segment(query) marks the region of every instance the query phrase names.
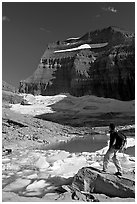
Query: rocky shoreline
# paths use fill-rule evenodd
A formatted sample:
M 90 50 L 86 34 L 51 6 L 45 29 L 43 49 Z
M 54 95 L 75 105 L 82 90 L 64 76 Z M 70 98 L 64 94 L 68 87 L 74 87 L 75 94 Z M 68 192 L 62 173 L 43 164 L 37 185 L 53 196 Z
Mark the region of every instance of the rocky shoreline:
M 88 152 L 84 151 L 80 152 L 71 152 L 58 149 L 44 149 L 47 145 L 58 144 L 62 141 L 66 143 L 72 139 L 77 138 L 84 138 L 89 136 L 92 137 L 97 135 L 97 138 L 102 137 L 103 134 L 107 135 L 107 126 L 95 127 L 84 126 L 78 127 L 41 119 L 33 116 L 30 114 L 22 114 L 18 111 L 12 110 L 12 104 L 7 105 L 3 104 L 2 117 L 2 134 L 3 150 L 2 165 L 3 168 L 2 173 L 2 198 L 3 202 L 41 202 L 56 201 L 60 202 L 65 201 L 94 201 L 96 200 L 104 202 L 119 201 L 125 202 L 129 201 L 133 202 L 135 198 L 129 198 L 111 197 L 102 193 L 94 192 L 89 196 L 77 191 L 74 197 L 74 188 L 72 192 L 72 184 L 76 174 L 81 168 L 92 167 L 102 170 L 102 162 L 103 156 L 107 148 L 107 144 L 103 149 L 99 149 L 95 152 Z M 134 145 L 135 127 L 133 122 L 130 126 L 128 122 L 123 126 L 118 126 L 118 128 L 123 130 L 129 136 L 128 145 L 131 150 L 124 154 L 119 152 L 119 157 L 123 167 L 123 177 L 133 181 L 135 180 L 135 159 L 131 152 L 134 152 Z M 113 164 L 110 162 L 109 171 L 112 175 L 115 171 Z M 32 105 L 22 105 L 22 108 L 30 107 L 28 110 L 36 106 Z M 45 98 L 41 98 L 41 104 L 44 103 Z M 52 98 L 52 104 L 54 98 Z M 11 150 L 9 152 L 5 150 Z

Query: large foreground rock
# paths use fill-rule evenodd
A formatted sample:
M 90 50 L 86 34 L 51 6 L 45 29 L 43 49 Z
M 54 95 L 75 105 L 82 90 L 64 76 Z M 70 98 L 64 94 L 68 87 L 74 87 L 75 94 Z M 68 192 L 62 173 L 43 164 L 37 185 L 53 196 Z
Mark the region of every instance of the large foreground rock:
M 95 197 L 95 194 L 104 194 L 107 196 L 111 197 L 130 198 L 134 198 L 135 196 L 135 182 L 126 178 L 122 177 L 123 178 L 118 178 L 117 176 L 107 173 L 102 173 L 102 171 L 92 167 L 85 167 L 81 169 L 80 169 L 76 175 L 75 174 L 74 179 L 72 183 L 72 187 L 74 191 L 75 194 L 79 196 L 79 195 L 87 192 L 87 194 L 90 193 L 94 195 Z

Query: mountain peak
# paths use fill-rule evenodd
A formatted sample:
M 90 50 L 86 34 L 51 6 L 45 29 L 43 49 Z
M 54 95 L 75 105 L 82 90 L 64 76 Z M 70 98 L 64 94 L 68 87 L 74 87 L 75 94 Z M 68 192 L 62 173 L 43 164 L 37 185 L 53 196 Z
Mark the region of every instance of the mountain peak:
M 130 32 L 115 26 L 109 26 L 109 27 L 102 29 L 97 29 L 94 31 L 89 32 L 85 34 L 85 35 L 80 38 L 80 39 L 84 41 L 87 40 L 92 42 L 90 43 L 103 43 L 110 42 L 108 43 L 112 45 L 123 44 L 127 42 L 127 41 L 130 42 L 132 37 L 134 37 L 134 33 Z
M 60 41 L 52 44 L 48 46 L 43 55 L 38 66 L 33 75 L 28 78 L 23 82 L 20 83 L 20 92 L 33 93 L 33 94 L 52 95 L 62 93 L 69 93 L 75 96 L 92 95 L 114 98 L 125 100 L 130 100 L 134 99 L 134 39 L 125 32 L 115 26 L 111 26 L 106 28 L 86 33 L 85 35 L 79 38 L 70 38 L 64 41 Z

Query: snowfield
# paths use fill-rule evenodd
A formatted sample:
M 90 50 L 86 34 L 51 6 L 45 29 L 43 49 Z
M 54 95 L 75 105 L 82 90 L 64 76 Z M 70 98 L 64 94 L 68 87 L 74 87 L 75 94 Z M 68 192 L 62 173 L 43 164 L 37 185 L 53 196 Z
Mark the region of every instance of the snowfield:
M 75 48 L 66 49 L 64 50 L 58 50 L 54 51 L 54 53 L 65 52 L 74 51 L 84 49 L 97 48 L 105 47 L 105 46 L 109 44 L 107 43 L 100 43 L 98 44 L 84 44 L 79 46 Z
M 72 40 L 75 39 L 73 40 L 78 39 L 81 37 L 70 37 L 72 38 L 67 38 L 67 40 Z
M 11 110 L 15 110 L 13 111 L 18 112 L 22 114 L 27 114 L 35 116 L 36 115 L 46 113 L 54 113 L 54 112 L 50 106 L 51 105 L 52 105 L 62 100 L 66 97 L 68 96 L 64 95 L 48 96 L 44 97 L 46 96 L 34 96 L 30 94 L 20 94 L 23 95 L 25 100 L 27 100 L 29 104 L 32 104 L 30 105 L 26 105 L 16 104 L 12 105 L 12 106 Z
M 53 113 L 55 112 L 52 108 L 53 103 L 55 106 L 56 104 L 56 108 L 61 111 L 68 110 L 69 113 L 70 109 L 72 111 L 77 111 L 82 114 L 86 114 L 99 113 L 117 112 L 134 113 L 135 109 L 135 101 L 122 101 L 100 97 L 98 97 L 90 95 L 79 97 L 74 97 L 68 94 L 63 94 L 52 96 L 44 96 L 38 95 L 40 96 L 34 96 L 30 94 L 20 94 L 25 97 L 23 98 L 28 101 L 31 105 L 11 104 L 11 110 L 23 114 L 27 114 L 35 116 L 39 114 Z M 57 102 L 62 102 L 60 103 Z

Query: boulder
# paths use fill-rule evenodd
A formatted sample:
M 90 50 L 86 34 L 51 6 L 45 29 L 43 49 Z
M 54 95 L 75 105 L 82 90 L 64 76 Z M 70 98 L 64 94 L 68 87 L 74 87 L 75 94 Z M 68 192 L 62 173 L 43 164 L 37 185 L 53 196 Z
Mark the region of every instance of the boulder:
M 118 177 L 112 174 L 107 173 L 103 173 L 101 170 L 91 167 L 85 167 L 81 169 L 80 169 L 76 175 L 75 175 L 72 183 L 72 187 L 74 194 L 78 196 L 80 194 L 94 195 L 95 197 L 95 194 L 104 194 L 107 196 L 111 197 L 128 198 L 135 198 L 135 182 L 132 180 L 122 177 Z
M 33 104 L 25 99 L 23 99 L 20 104 L 23 105 L 31 105 Z
M 12 149 L 7 149 L 3 148 L 2 151 L 2 156 L 4 156 L 8 155 L 12 153 Z

